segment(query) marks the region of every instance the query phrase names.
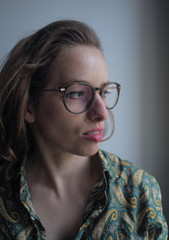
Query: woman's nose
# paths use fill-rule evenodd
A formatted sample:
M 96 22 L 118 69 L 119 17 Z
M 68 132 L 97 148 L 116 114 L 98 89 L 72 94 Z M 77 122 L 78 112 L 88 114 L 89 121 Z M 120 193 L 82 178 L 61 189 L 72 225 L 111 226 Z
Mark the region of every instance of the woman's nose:
M 96 92 L 95 98 L 93 103 L 91 107 L 88 111 L 88 118 L 91 120 L 96 120 L 103 121 L 107 119 L 108 117 L 108 110 L 107 110 L 105 101 L 104 101 L 98 92 Z

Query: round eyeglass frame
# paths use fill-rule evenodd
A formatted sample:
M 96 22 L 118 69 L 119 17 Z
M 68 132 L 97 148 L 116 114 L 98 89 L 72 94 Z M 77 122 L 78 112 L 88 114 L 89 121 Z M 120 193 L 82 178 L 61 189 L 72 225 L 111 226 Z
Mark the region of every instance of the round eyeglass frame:
M 111 108 L 105 107 L 109 110 L 113 109 L 116 106 L 119 99 L 120 92 L 121 88 L 121 85 L 119 83 L 115 82 L 109 82 L 105 84 L 101 87 L 96 87 L 96 88 L 85 82 L 75 81 L 77 82 L 72 82 L 66 85 L 60 87 L 56 89 L 44 89 L 41 91 L 46 92 L 57 92 L 61 93 L 61 95 L 63 99 L 63 103 L 65 107 L 70 113 L 77 114 L 83 113 L 89 110 L 89 109 L 92 105 L 94 101 L 96 93 L 96 91 L 99 91 L 99 95 L 103 98 L 103 94 L 104 88 L 105 88 L 109 85 L 113 84 L 116 85 L 117 93 L 117 98 L 114 104 Z M 72 111 L 67 107 L 65 98 L 67 89 L 71 86 L 76 84 L 85 85 L 91 88 L 92 92 L 92 97 L 89 103 L 88 104 L 86 109 L 80 112 L 74 112 Z

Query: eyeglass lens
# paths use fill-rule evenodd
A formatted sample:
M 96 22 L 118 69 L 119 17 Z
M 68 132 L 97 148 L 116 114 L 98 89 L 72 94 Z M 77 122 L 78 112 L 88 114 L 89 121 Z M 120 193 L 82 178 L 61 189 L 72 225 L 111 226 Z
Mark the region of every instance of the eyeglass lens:
M 103 89 L 102 96 L 104 100 L 105 98 L 105 101 L 107 109 L 111 109 L 116 105 L 118 98 L 118 92 L 116 84 L 112 83 L 110 84 Z
M 92 102 L 93 94 L 92 89 L 87 85 L 83 85 L 78 83 L 73 85 L 72 85 L 66 90 L 65 95 L 65 104 L 68 109 L 72 112 L 75 113 L 79 113 L 85 111 L 91 103 Z
M 64 102 L 67 109 L 73 113 L 80 113 L 86 111 L 91 105 L 93 101 L 94 97 L 94 88 L 93 88 L 88 85 L 84 84 L 77 83 L 68 87 L 65 93 L 64 98 Z M 110 85 L 105 86 L 102 90 L 102 95 L 103 101 L 104 101 L 107 108 L 110 109 L 114 107 L 116 105 L 118 97 L 118 93 L 116 84 L 112 83 L 108 84 Z

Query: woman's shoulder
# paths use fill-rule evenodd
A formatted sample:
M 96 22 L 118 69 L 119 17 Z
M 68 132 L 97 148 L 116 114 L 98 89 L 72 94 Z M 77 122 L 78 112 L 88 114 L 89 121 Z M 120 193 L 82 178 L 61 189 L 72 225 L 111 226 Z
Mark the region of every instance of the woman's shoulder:
M 106 165 L 108 169 L 114 167 L 112 168 L 117 168 L 117 170 L 126 171 L 131 173 L 136 171 L 137 170 L 144 171 L 143 169 L 134 163 L 128 160 L 121 159 L 118 155 L 111 153 L 108 152 L 104 150 L 99 150 L 99 156 L 101 159 Z
M 99 150 L 99 155 L 102 161 L 102 164 L 104 171 L 108 172 L 109 179 L 108 180 L 110 198 L 112 203 L 118 208 L 122 215 L 124 221 L 124 218 L 127 223 L 131 220 L 130 217 L 133 216 L 133 219 L 137 219 L 137 225 L 138 231 L 142 232 L 146 232 L 147 223 L 150 230 L 149 236 L 161 232 L 161 239 L 166 239 L 167 233 L 167 224 L 165 218 L 163 214 L 161 190 L 157 181 L 153 176 L 145 171 L 140 167 L 130 161 L 124 160 L 113 154 L 109 153 L 105 151 Z
M 131 183 L 131 182 L 135 185 L 133 186 L 147 185 L 151 185 L 152 187 L 156 185 L 158 188 L 158 184 L 156 178 L 150 174 L 146 171 L 136 164 L 128 160 L 124 160 L 122 159 L 118 156 L 114 154 L 107 152 L 103 150 L 99 150 L 99 155 L 102 160 L 103 164 L 103 167 L 112 175 L 117 179 L 120 181 L 120 180 L 124 182 L 124 184 Z

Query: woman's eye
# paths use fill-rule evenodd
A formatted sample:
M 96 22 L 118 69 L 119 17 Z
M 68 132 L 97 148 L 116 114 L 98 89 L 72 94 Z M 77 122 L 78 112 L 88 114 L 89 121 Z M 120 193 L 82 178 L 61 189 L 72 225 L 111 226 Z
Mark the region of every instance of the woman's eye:
M 66 98 L 73 99 L 77 99 L 82 98 L 85 94 L 86 93 L 82 91 L 78 91 L 76 92 L 72 92 L 66 93 Z

